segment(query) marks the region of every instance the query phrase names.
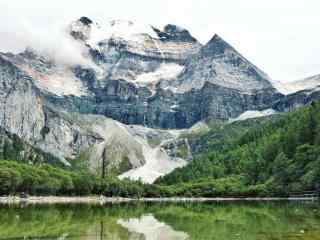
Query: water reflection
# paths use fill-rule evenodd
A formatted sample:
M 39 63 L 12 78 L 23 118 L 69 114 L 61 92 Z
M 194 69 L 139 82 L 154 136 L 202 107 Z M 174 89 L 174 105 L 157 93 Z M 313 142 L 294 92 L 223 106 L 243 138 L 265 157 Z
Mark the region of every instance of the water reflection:
M 126 220 L 120 219 L 116 222 L 130 231 L 129 232 L 133 235 L 128 239 L 137 239 L 135 234 L 142 234 L 145 240 L 163 240 L 167 239 L 178 240 L 183 240 L 188 239 L 188 234 L 184 233 L 185 232 L 176 231 L 166 224 L 157 220 L 153 215 L 149 214 L 150 215 L 144 215 L 139 218 L 134 218 Z
M 0 240 L 21 239 L 33 239 L 112 240 L 195 240 L 230 240 L 234 239 L 255 240 L 278 240 L 283 239 L 298 240 L 320 240 L 320 209 L 318 203 L 227 203 L 206 204 L 128 204 L 101 206 L 73 205 L 47 206 L 29 206 L 25 207 L 15 206 L 0 206 Z

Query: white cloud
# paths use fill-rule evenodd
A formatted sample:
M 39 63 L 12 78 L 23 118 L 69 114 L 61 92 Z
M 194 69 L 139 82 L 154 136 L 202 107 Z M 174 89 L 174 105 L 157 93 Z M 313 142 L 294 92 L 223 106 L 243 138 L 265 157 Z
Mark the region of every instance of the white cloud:
M 40 29 L 35 30 L 34 26 L 24 21 L 24 27 L 23 29 L 25 34 L 23 37 L 26 46 L 28 46 L 38 51 L 43 55 L 47 55 L 56 60 L 56 62 L 68 65 L 72 65 L 79 64 L 89 66 L 93 66 L 93 63 L 83 56 L 83 54 L 87 54 L 85 47 L 78 42 L 74 41 L 71 37 L 67 32 L 65 28 L 63 28 L 56 26 L 51 26 L 48 30 L 44 31 Z
M 38 24 L 30 18 L 21 15 L 17 16 L 8 15 L 1 15 L 0 31 L 1 35 L 0 50 L 5 52 L 10 51 L 17 53 L 22 51 L 27 47 L 34 49 L 44 55 L 48 55 L 59 63 L 70 65 L 79 64 L 88 66 L 92 66 L 93 63 L 82 55 L 87 53 L 83 46 L 83 45 L 71 39 L 70 35 L 66 32 L 66 23 L 46 21 L 46 24 Z
M 83 15 L 93 18 L 101 22 L 114 19 L 124 19 L 137 20 L 159 26 L 169 23 L 181 25 L 189 29 L 193 35 L 203 42 L 208 41 L 216 32 L 228 41 L 246 57 L 265 71 L 273 78 L 279 80 L 289 80 L 298 79 L 307 76 L 320 73 L 320 63 L 319 59 L 320 53 L 320 34 L 319 30 L 320 16 L 318 12 L 320 8 L 320 2 L 316 0 L 303 1 L 299 0 L 276 0 L 262 1 L 244 0 L 240 1 L 236 0 L 186 0 L 182 1 L 162 0 L 135 0 L 100 1 L 60 0 L 53 1 L 33 0 L 24 1 L 18 0 L 0 0 L 0 51 L 18 50 L 25 46 L 26 42 L 24 31 L 24 27 L 21 23 L 21 18 L 30 23 L 32 32 L 37 31 L 36 35 L 44 36 L 42 42 L 46 42 L 46 38 L 56 39 L 52 35 L 53 30 Z M 71 51 L 68 55 L 72 55 Z

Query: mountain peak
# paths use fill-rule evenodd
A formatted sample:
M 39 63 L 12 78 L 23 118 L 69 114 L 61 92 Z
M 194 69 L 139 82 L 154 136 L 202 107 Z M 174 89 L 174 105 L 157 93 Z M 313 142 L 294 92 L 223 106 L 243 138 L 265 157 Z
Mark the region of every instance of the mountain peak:
M 193 42 L 197 42 L 197 40 L 190 34 L 188 30 L 179 26 L 171 24 L 167 24 L 163 29 L 164 30 L 160 30 L 154 27 L 153 28 L 153 29 L 157 34 L 161 40 L 166 41 L 174 41 Z
M 92 24 L 94 22 L 92 20 L 87 17 L 84 16 L 82 17 L 77 21 L 79 21 L 83 24 L 88 26 Z
M 93 21 L 90 19 L 86 17 L 82 17 L 72 22 L 69 27 L 71 29 L 69 30 L 72 37 L 77 40 L 85 41 L 89 39 L 90 35 L 91 28 L 93 24 Z
M 141 36 L 146 35 L 152 38 L 158 38 L 158 36 L 151 26 L 146 24 L 143 24 L 126 20 L 115 20 L 102 24 L 97 23 L 86 17 L 82 17 L 77 20 L 72 22 L 70 26 L 70 33 L 75 39 L 83 41 L 92 46 L 99 44 L 99 42 L 113 38 L 120 38 L 126 40 L 138 40 L 137 36 Z
M 217 34 L 215 34 L 209 42 L 203 47 L 202 52 L 206 55 L 220 55 L 224 53 L 226 49 L 232 49 L 235 51 L 233 47 Z

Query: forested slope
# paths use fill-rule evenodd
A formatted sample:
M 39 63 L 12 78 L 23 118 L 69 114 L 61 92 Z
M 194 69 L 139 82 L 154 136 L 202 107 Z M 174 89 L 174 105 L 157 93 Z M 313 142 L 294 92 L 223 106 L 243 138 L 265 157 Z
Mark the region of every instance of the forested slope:
M 294 191 L 313 190 L 318 188 L 320 183 L 320 103 L 313 103 L 312 106 L 303 108 L 288 114 L 276 121 L 270 122 L 248 131 L 248 132 L 239 138 L 234 140 L 232 144 L 228 144 L 227 148 L 222 147 L 218 150 L 209 151 L 201 155 L 190 164 L 183 168 L 179 169 L 157 181 L 162 185 L 171 185 L 175 184 L 178 189 L 178 185 L 189 185 L 189 190 L 193 189 L 192 184 L 205 185 L 210 182 L 224 179 L 224 182 L 235 182 L 238 184 L 236 179 L 242 182 L 241 186 L 245 189 L 255 192 L 286 193 Z

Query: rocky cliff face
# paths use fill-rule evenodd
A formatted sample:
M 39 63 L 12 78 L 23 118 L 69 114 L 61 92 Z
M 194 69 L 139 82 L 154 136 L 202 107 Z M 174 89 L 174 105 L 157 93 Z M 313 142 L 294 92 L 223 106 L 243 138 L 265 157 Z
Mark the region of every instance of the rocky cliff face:
M 205 45 L 200 44 L 186 29 L 173 25 L 168 25 L 161 29 L 151 26 L 140 25 L 126 21 L 114 21 L 104 25 L 100 25 L 84 16 L 70 25 L 68 30 L 74 41 L 81 45 L 80 53 L 86 60 L 86 64 L 71 65 L 56 61 L 52 57 L 39 54 L 36 49 L 28 50 L 20 54 L 0 53 L 0 127 L 9 133 L 15 135 L 27 143 L 55 156 L 65 165 L 71 166 L 77 161 L 85 159 L 92 170 L 101 174 L 103 169 L 123 173 L 122 177 L 131 177 L 137 179 L 142 176 L 149 182 L 179 166 L 186 164 L 185 160 L 192 159 L 187 141 L 178 138 L 176 133 L 168 130 L 189 128 L 200 121 L 208 119 L 225 121 L 234 118 L 247 111 L 260 111 L 272 108 L 278 111 L 286 111 L 320 98 L 318 88 L 313 88 L 288 95 L 279 92 L 267 75 L 251 63 L 220 37 L 216 35 Z
M 16 66 L 5 56 L 0 56 L 0 120 L 0 124 L 2 128 L 23 138 L 29 141 L 38 141 L 41 137 L 40 132 L 44 125 L 44 113 L 42 107 L 42 101 L 39 89 L 36 88 L 31 77 L 22 70 Z
M 115 21 L 104 27 L 86 18 L 81 18 L 70 25 L 70 33 L 76 40 L 81 42 L 88 49 L 86 57 L 92 61 L 94 65 L 90 67 L 76 66 L 65 68 L 58 66 L 49 60 L 26 53 L 14 57 L 14 61 L 34 78 L 36 85 L 47 95 L 45 100 L 59 108 L 86 114 L 97 114 L 106 116 L 127 124 L 138 124 L 150 127 L 170 129 L 175 128 L 187 128 L 205 118 L 222 119 L 226 120 L 237 116 L 247 110 L 262 110 L 271 106 L 273 101 L 283 96 L 270 84 L 268 76 L 248 61 L 226 42 L 217 35 L 207 44 L 203 46 L 184 29 L 173 25 L 168 25 L 162 30 L 149 26 L 143 28 L 144 32 L 139 32 L 140 27 L 131 22 L 121 22 Z

